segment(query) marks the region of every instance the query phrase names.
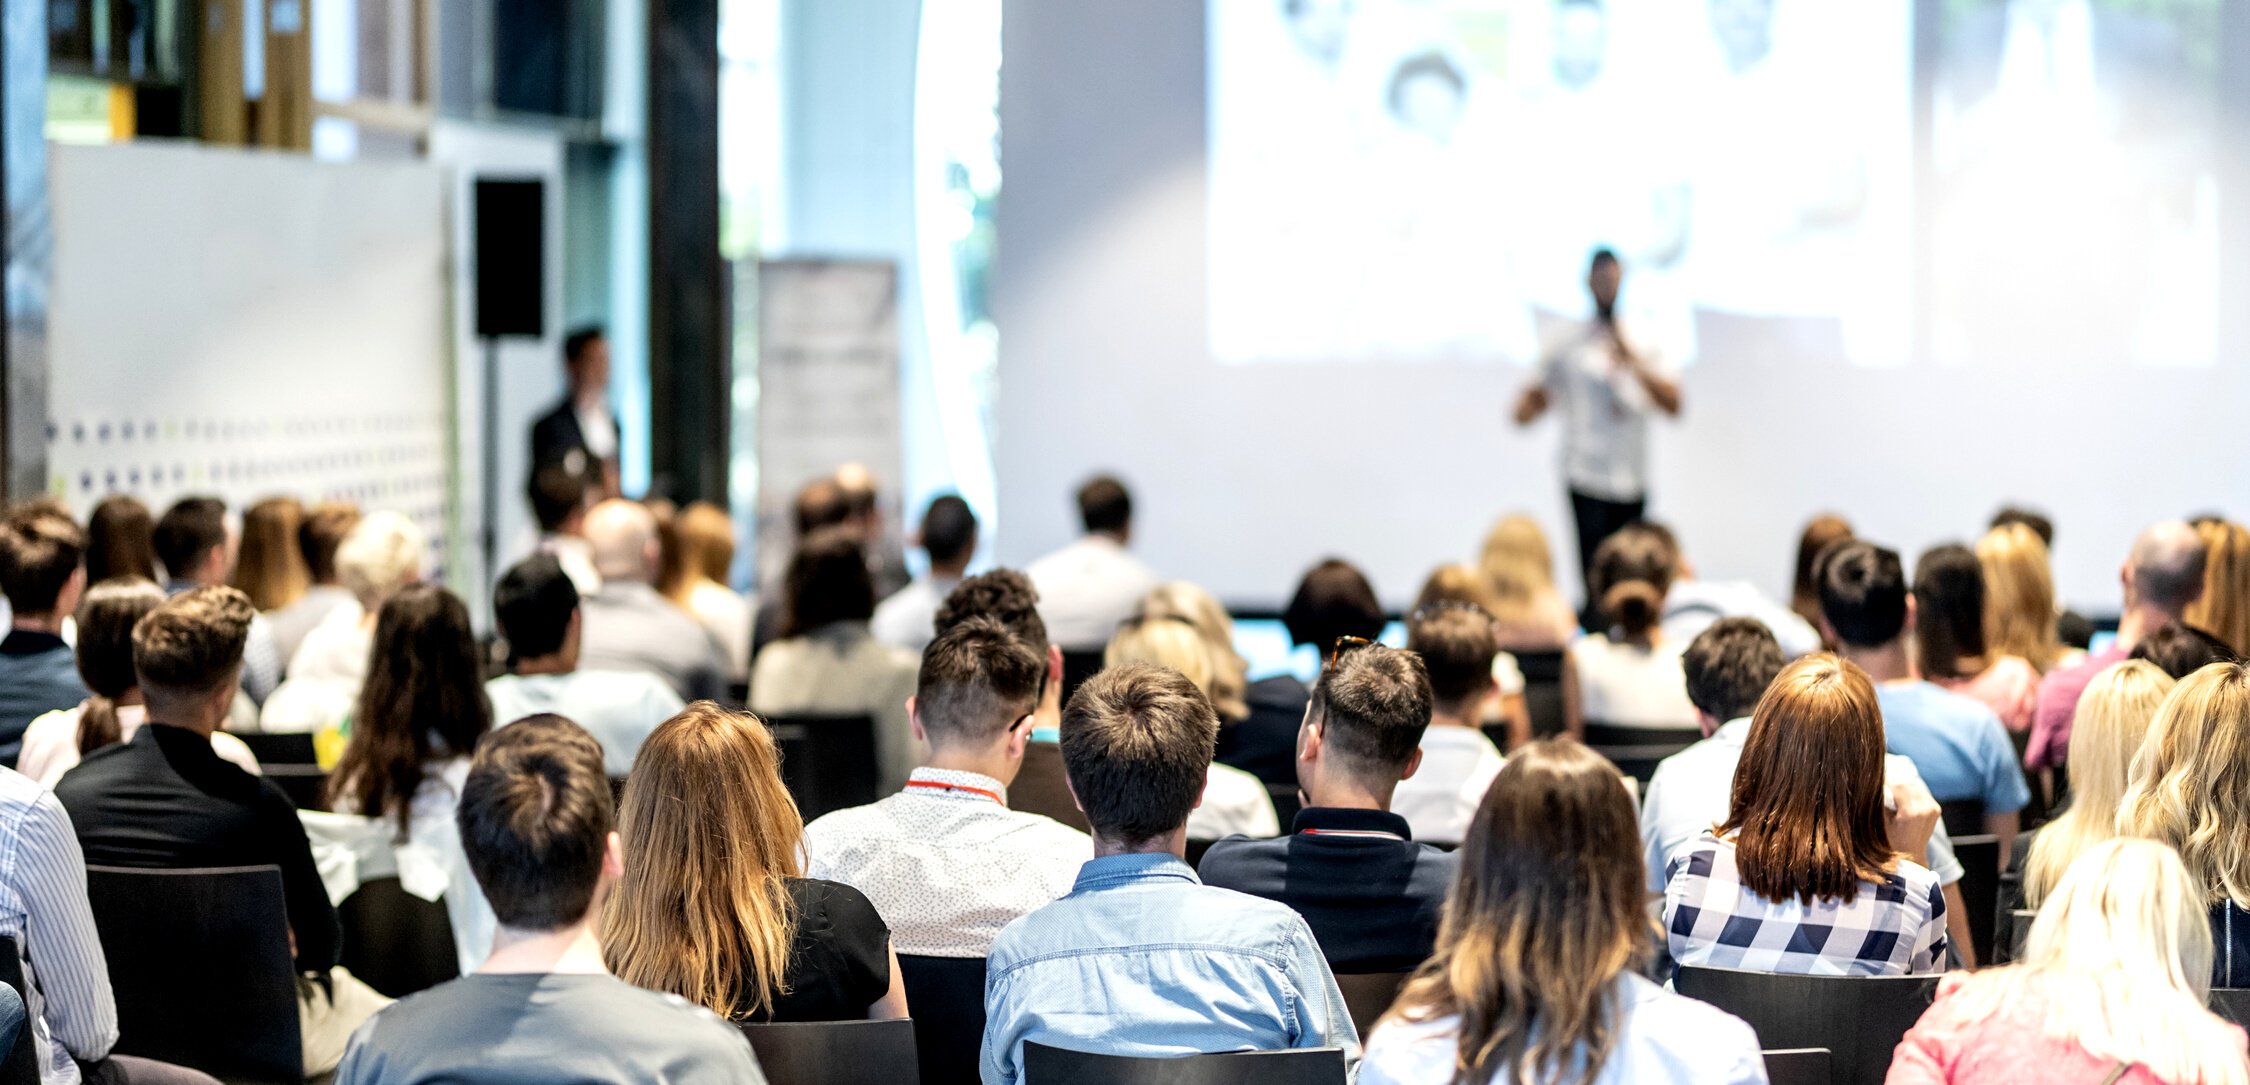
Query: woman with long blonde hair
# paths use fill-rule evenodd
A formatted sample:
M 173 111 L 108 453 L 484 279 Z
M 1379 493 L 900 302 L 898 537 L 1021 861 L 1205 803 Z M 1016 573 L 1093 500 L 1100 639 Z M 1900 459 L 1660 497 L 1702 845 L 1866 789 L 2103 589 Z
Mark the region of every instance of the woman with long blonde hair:
M 2202 891 L 2218 950 L 2214 964 L 2214 986 L 2250 986 L 2250 785 L 2250 668 L 2242 663 L 2212 663 L 2182 679 L 2162 703 L 2133 762 L 2131 776 L 2117 815 L 2119 835 L 2146 837 L 2172 846 Z
M 1223 726 L 1238 723 L 1250 714 L 1245 698 L 1249 665 L 1234 646 L 1232 619 L 1222 604 L 1206 590 L 1188 581 L 1172 581 L 1160 585 L 1143 598 L 1138 613 L 1143 619 L 1170 618 L 1187 622 L 1202 637 L 1209 652 L 1212 674 L 1206 690 Z
M 1982 1085 L 2030 1081 L 2108 1083 L 2115 1085 L 2243 1085 L 2250 1077 L 2244 1032 L 2211 1013 L 2205 1005 L 2214 946 L 2203 916 L 2202 891 L 2172 849 L 2150 841 L 2118 839 L 2097 844 L 2073 861 L 2032 925 L 2024 958 L 2018 964 L 1946 977 L 1935 1002 L 1900 1044 L 1886 1080 L 1889 1085 Z
M 1604 1085 L 1654 1081 L 1735 1085 L 1766 1080 L 1756 1037 L 1745 1023 L 1713 1007 L 1669 992 L 1639 975 L 1655 935 L 1647 916 L 1633 805 L 1609 763 L 1577 742 L 1528 743 L 1511 756 L 1487 793 L 1458 852 L 1460 869 L 1444 909 L 1433 955 L 1414 973 L 1369 1039 L 1358 1079 L 1361 1085 L 1524 1083 Z
M 1987 649 L 1993 656 L 2019 655 L 2044 675 L 2061 661 L 2064 651 L 2058 635 L 2058 618 L 2048 548 L 2035 531 L 2021 523 L 2006 523 L 1987 532 L 1977 543 L 1974 550 L 1983 571 L 1985 595 L 1985 637 Z
M 1221 668 L 1205 639 L 1190 620 L 1179 616 L 1145 614 L 1127 620 L 1105 648 L 1104 668 L 1135 662 L 1155 664 L 1177 670 L 1209 698 Z M 1213 760 L 1207 771 L 1206 790 L 1201 804 L 1190 814 L 1186 831 L 1192 840 L 1215 840 L 1237 833 L 1255 838 L 1276 837 L 1282 830 L 1271 796 L 1257 776 Z
M 2067 810 L 2035 833 L 2025 861 L 2022 881 L 2023 907 L 2035 909 L 2053 892 L 2074 860 L 2097 844 L 2118 836 L 2118 814 L 2136 755 L 2159 708 L 2177 683 L 2157 666 L 2144 661 L 2130 660 L 2107 667 L 2088 683 L 2076 706 L 2070 742 L 2071 798 Z
M 626 859 L 624 873 L 606 905 L 600 928 L 605 957 L 615 975 L 640 987 L 674 993 L 734 1021 L 814 1021 L 906 1017 L 907 1009 L 888 930 L 864 894 L 845 885 L 803 878 L 803 821 L 779 774 L 779 752 L 765 725 L 754 716 L 698 700 L 658 727 L 641 748 L 623 793 L 618 825 Z
M 725 651 L 731 677 L 737 680 L 748 678 L 751 640 L 752 611 L 745 598 L 728 586 L 736 546 L 734 525 L 725 510 L 710 502 L 700 501 L 689 504 L 672 519 L 676 565 L 665 594 L 689 613 L 716 638 Z
M 1486 534 L 1477 566 L 1494 592 L 1494 618 L 1502 651 L 1561 649 L 1577 631 L 1577 619 L 1554 582 L 1551 546 L 1539 524 L 1528 516 L 1513 513 L 1498 520 Z
M 2196 528 L 2205 545 L 2205 586 L 2202 595 L 2184 610 L 2184 624 L 2210 632 L 2239 655 L 2250 656 L 2250 527 L 2212 517 L 2196 522 Z

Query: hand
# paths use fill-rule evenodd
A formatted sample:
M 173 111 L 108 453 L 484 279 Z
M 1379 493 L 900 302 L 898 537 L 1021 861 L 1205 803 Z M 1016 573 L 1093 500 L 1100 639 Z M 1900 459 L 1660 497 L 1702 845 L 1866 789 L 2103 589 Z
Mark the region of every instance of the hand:
M 1886 831 L 1893 849 L 1915 862 L 1925 862 L 1930 840 L 1940 819 L 1941 807 L 1925 787 L 1894 782 L 1887 785 L 1885 821 Z

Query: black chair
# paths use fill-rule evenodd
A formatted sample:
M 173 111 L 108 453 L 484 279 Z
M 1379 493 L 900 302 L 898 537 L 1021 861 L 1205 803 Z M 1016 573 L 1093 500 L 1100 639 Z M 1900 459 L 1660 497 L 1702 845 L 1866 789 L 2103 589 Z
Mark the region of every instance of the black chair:
M 1203 839 L 1190 838 L 1185 841 L 1184 854 L 1183 858 L 1190 867 L 1199 870 L 1201 861 L 1210 848 L 1216 841 Z
M 1056 743 L 1035 740 L 1027 744 L 1024 757 L 1015 780 L 1008 789 L 1009 806 L 1018 811 L 1042 815 L 1083 832 L 1091 831 L 1083 812 L 1077 807 L 1068 789 L 1066 774 L 1059 747 Z
M 2215 988 L 2210 991 L 2209 1005 L 2212 1012 L 2239 1026 L 2250 1027 L 2250 989 L 2240 988 Z
M 289 927 L 278 866 L 170 870 L 88 867 L 88 892 L 115 996 L 120 1032 L 116 1051 L 191 1067 L 230 1081 L 301 1085 L 303 1066 L 295 971 L 288 942 Z
M 1275 811 L 1282 834 L 1290 833 L 1296 816 L 1302 809 L 1302 799 L 1299 784 L 1272 784 L 1266 786 Z
M 1941 819 L 1948 833 L 1955 838 L 1982 835 L 1987 832 L 1985 804 L 1979 798 L 1941 802 Z
M 1099 648 L 1088 650 L 1062 650 L 1063 671 L 1060 703 L 1067 703 L 1080 685 L 1104 668 L 1104 650 Z
M 1806 1049 L 1768 1050 L 1762 1053 L 1770 1085 L 1830 1085 L 1833 1081 L 1833 1055 L 1826 1049 Z
M 1149 1058 L 1079 1052 L 1026 1041 L 1023 1046 L 1023 1085 L 1342 1085 L 1346 1080 L 1342 1049 L 1328 1048 L 1212 1054 L 1165 1058 Z
M 781 753 L 781 776 L 807 822 L 831 811 L 868 804 L 878 799 L 879 784 L 874 719 L 867 715 L 805 715 L 769 716 L 764 719 Z
M 21 1035 L 15 1037 L 13 1045 L 0 1060 L 0 1085 L 38 1085 L 41 1081 L 33 1043 L 29 1042 L 30 1022 L 27 1018 Z M 0 937 L 0 983 L 11 989 L 20 997 L 27 994 L 20 952 L 14 939 Z
M 739 1027 L 748 1039 L 767 1080 L 782 1085 L 919 1085 L 914 1022 L 901 1019 L 798 1023 L 744 1024 Z
M 366 881 L 336 908 L 342 931 L 341 964 L 355 976 L 386 996 L 400 998 L 459 977 L 459 960 L 450 920 L 443 901 L 426 901 L 406 891 L 397 877 L 385 877 Z
M 1954 836 L 1952 843 L 1956 857 L 1963 867 L 1964 873 L 1959 886 L 1976 961 L 1981 964 L 1993 962 L 1994 957 L 2000 897 L 2000 859 L 1998 838 L 1988 834 Z
M 2022 959 L 2031 926 L 2037 914 L 2033 909 L 2015 909 L 2008 913 L 2006 937 L 1997 940 L 1993 964 L 2002 964 Z
M 312 734 L 308 733 L 235 734 L 258 760 L 262 774 L 278 786 L 300 810 L 324 810 L 324 793 L 329 773 L 319 767 Z
M 986 1023 L 984 996 L 987 962 L 984 958 L 947 958 L 900 954 L 898 960 L 907 1003 L 912 1012 L 921 1085 L 977 1085 L 980 1079 L 981 1041 Z
M 1335 976 L 1351 1019 L 1363 1040 L 1371 1033 L 1375 1025 L 1394 1003 L 1411 972 L 1385 973 L 1339 973 Z
M 1588 722 L 1584 726 L 1584 741 L 1587 746 L 1611 761 L 1622 775 L 1631 777 L 1644 785 L 1651 779 L 1657 765 L 1663 760 L 1683 750 L 1704 737 L 1697 728 L 1635 728 Z
M 1827 1048 L 1834 1057 L 1834 1081 L 1841 1085 L 1878 1085 L 1884 1079 L 1896 1045 L 1932 1002 L 1939 977 L 1935 975 L 1895 977 L 1835 977 L 1775 974 L 1683 964 L 1674 980 L 1679 993 L 1714 1004 L 1751 1024 L 1764 1049 Z
M 1525 683 L 1524 696 L 1533 739 L 1550 738 L 1568 730 L 1568 718 L 1563 676 L 1567 665 L 1567 653 L 1562 650 L 1541 652 L 1512 652 Z M 1505 727 L 1493 741 L 1506 749 Z

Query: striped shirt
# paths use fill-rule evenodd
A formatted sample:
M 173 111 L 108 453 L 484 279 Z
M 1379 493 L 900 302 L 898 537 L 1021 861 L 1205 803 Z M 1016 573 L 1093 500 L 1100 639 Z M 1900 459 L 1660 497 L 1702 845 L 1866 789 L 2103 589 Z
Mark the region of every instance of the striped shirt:
M 1944 969 L 1947 949 L 1944 899 L 1937 877 L 1922 865 L 1903 860 L 1877 881 L 1862 881 L 1850 900 L 1770 901 L 1742 883 L 1734 844 L 1705 831 L 1670 866 L 1663 916 L 1670 952 L 1676 963 L 1786 974 L 1869 976 L 1937 973 Z
M 81 1080 L 73 1057 L 93 1062 L 107 1055 L 118 1036 L 117 1018 L 105 960 L 88 902 L 84 857 L 67 813 L 52 792 L 12 769 L 0 769 L 0 935 L 14 940 L 25 980 L 31 1039 L 43 1085 L 67 1085 Z

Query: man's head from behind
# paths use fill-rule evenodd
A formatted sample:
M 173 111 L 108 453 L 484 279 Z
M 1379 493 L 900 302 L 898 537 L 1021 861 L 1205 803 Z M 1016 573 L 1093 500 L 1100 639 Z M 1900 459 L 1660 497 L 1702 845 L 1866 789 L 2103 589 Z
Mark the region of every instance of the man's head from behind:
M 533 473 L 527 489 L 527 495 L 540 531 L 547 535 L 581 533 L 590 495 L 596 492 L 593 481 L 583 473 L 559 464 L 539 468 Z
M 479 743 L 457 806 L 456 819 L 468 865 L 502 927 L 529 932 L 561 930 L 585 919 L 597 902 L 598 890 L 621 873 L 620 854 L 614 833 L 614 805 L 598 741 L 576 724 L 558 715 L 529 716 L 492 732 Z
M 1339 775 L 1377 793 L 1386 793 L 1419 765 L 1419 744 L 1431 717 L 1432 691 L 1425 665 L 1417 654 L 1377 644 L 1338 654 L 1315 683 L 1298 744 L 1300 778 L 1309 797 L 1317 805 L 1328 777 Z
M 1175 671 L 1146 664 L 1125 664 L 1105 670 L 1086 681 L 1072 697 L 1062 716 L 1060 744 L 1070 788 L 1098 839 L 1134 850 L 1145 850 L 1178 834 L 1200 801 L 1215 748 L 1219 720 L 1207 697 L 1190 681 Z
M 1023 726 L 1038 706 L 1048 661 L 994 618 L 980 616 L 963 620 L 935 638 L 923 652 L 912 708 L 913 723 L 935 751 L 982 752 L 1007 737 L 1009 761 L 1019 760 L 1030 728 Z
M 1113 476 L 1099 475 L 1084 483 L 1075 494 L 1084 532 L 1088 534 L 1105 533 L 1123 539 L 1129 537 L 1133 513 L 1133 501 L 1125 485 Z
M 223 583 L 232 569 L 224 503 L 213 497 L 191 496 L 179 500 L 158 519 L 152 534 L 153 547 L 170 580 L 210 584 Z
M 233 699 L 249 629 L 256 612 L 245 593 L 227 586 L 201 586 L 170 598 L 137 622 L 132 633 L 133 666 L 152 720 L 187 726 L 215 726 L 223 719 Z
M 344 501 L 328 501 L 315 506 L 308 511 L 297 532 L 298 544 L 313 583 L 325 585 L 337 583 L 336 554 L 342 543 L 362 517 L 357 505 Z
M 793 503 L 793 520 L 798 538 L 805 538 L 824 528 L 846 525 L 851 519 L 853 509 L 851 496 L 833 475 L 812 480 L 798 490 Z
M 990 616 L 1047 663 L 1041 694 L 1044 725 L 1054 725 L 1060 716 L 1061 651 L 1051 644 L 1045 625 L 1037 609 L 1038 594 L 1027 576 L 1017 570 L 1001 568 L 962 580 L 949 594 L 934 617 L 933 628 L 938 636 L 971 617 Z
M 1701 715 L 1706 735 L 1728 721 L 1750 716 L 1764 693 L 1788 662 L 1774 635 L 1762 622 L 1742 616 L 1718 619 L 1695 638 L 1683 653 L 1682 664 L 1688 696 Z
M 658 527 L 653 513 L 641 503 L 620 499 L 609 499 L 598 504 L 586 514 L 585 531 L 596 570 L 604 580 L 646 584 L 653 580 L 658 563 Z
M 1836 545 L 1819 563 L 1819 593 L 1823 624 L 1836 642 L 1848 648 L 1868 649 L 1885 646 L 1902 636 L 1909 617 L 1909 587 L 1899 553 L 1863 540 L 1854 540 Z
M 500 579 L 494 589 L 494 617 L 507 644 L 510 663 L 564 654 L 574 666 L 578 641 L 576 623 L 581 597 L 554 555 L 539 552 L 515 564 Z
M 979 522 L 967 502 L 957 495 L 947 494 L 935 498 L 924 513 L 919 534 L 920 544 L 928 555 L 932 571 L 956 576 L 967 567 L 978 544 Z
M 1493 662 L 1497 653 L 1494 622 L 1488 613 L 1476 607 L 1458 604 L 1441 604 L 1420 609 L 1409 618 L 1407 649 L 1421 660 L 1429 683 L 1432 710 L 1473 724 L 1483 700 L 1494 691 Z
M 2204 587 L 2207 552 L 2201 536 L 2186 521 L 2170 520 L 2151 525 L 2136 538 L 2122 574 L 2127 607 L 2149 607 L 2174 620 L 2180 620 L 2189 606 L 2201 597 Z
M 83 563 L 87 546 L 86 534 L 66 515 L 42 506 L 12 508 L 0 522 L 0 587 L 19 620 L 44 615 L 60 616 L 74 611 L 85 584 Z

